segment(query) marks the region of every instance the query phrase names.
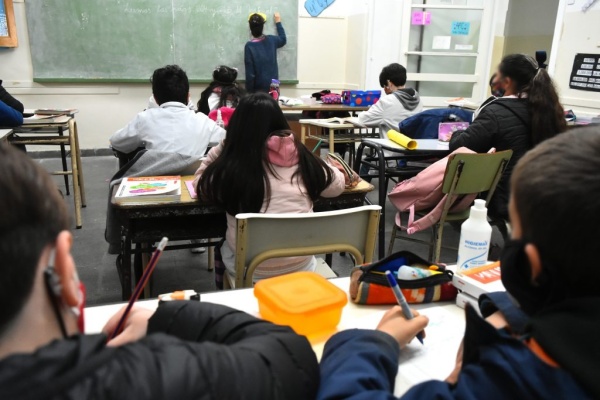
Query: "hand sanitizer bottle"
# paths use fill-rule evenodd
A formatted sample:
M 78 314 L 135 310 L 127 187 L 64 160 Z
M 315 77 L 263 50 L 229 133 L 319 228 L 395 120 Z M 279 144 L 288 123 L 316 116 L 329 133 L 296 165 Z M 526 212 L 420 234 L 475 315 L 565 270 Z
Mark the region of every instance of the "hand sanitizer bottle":
M 484 200 L 477 199 L 471 209 L 470 216 L 462 225 L 459 245 L 457 266 L 459 271 L 478 267 L 487 264 L 488 255 L 490 244 L 492 229 L 491 225 L 487 222 L 487 210 Z
M 222 117 L 222 113 L 220 109 L 218 109 L 217 112 L 217 116 L 216 125 L 224 129 L 225 129 L 225 125 Z

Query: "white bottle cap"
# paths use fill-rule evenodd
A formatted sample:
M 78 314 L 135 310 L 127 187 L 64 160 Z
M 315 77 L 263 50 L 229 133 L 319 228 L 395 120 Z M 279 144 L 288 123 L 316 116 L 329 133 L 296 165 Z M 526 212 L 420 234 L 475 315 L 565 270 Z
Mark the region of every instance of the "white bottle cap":
M 487 222 L 487 211 L 486 204 L 485 200 L 480 199 L 476 199 L 473 206 L 471 207 L 470 216 L 470 217 L 475 219 L 486 220 Z

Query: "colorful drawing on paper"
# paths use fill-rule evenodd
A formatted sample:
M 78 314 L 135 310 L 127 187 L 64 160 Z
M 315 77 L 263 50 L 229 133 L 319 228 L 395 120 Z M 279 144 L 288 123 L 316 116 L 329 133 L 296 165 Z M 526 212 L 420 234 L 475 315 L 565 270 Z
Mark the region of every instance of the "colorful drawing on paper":
M 142 183 L 136 184 L 131 187 L 129 191 L 132 194 L 147 194 L 159 191 L 166 188 L 168 184 L 160 182 L 155 183 Z
M 430 25 L 431 23 L 431 12 L 415 11 L 412 13 L 411 24 L 414 25 Z
M 306 0 L 304 6 L 310 16 L 315 17 L 319 16 L 322 12 L 335 2 L 335 0 Z
M 452 23 L 451 34 L 454 35 L 469 35 L 470 31 L 470 22 L 460 21 L 453 21 Z
M 8 25 L 7 17 L 5 8 L 4 1 L 0 0 L 0 37 L 5 37 L 9 36 Z

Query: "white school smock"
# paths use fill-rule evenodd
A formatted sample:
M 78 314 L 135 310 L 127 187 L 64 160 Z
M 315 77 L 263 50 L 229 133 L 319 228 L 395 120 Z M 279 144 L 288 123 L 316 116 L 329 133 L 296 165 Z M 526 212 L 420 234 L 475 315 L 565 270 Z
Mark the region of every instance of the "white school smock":
M 114 149 L 124 153 L 129 153 L 140 147 L 157 151 L 177 153 L 200 158 L 204 155 L 209 143 L 217 143 L 224 139 L 225 131 L 205 115 L 201 113 L 195 113 L 182 103 L 176 102 L 167 102 L 156 108 L 151 108 L 139 113 L 129 124 L 111 136 L 110 143 Z

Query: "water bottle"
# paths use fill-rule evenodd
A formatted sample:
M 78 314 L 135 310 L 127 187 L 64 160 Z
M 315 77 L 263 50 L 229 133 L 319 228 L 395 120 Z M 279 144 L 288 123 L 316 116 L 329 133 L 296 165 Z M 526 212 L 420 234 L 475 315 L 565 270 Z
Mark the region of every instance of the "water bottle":
M 217 111 L 217 116 L 216 125 L 222 128 L 223 129 L 225 129 L 225 125 L 223 120 L 221 111 L 219 108 Z
M 269 94 L 277 101 L 279 100 L 280 94 L 280 81 L 276 79 L 272 79 L 271 82 Z
M 487 264 L 488 255 L 492 231 L 492 227 L 487 220 L 487 210 L 484 200 L 478 199 L 471 208 L 469 217 L 462 225 L 459 245 L 457 266 L 459 271 L 479 267 Z

